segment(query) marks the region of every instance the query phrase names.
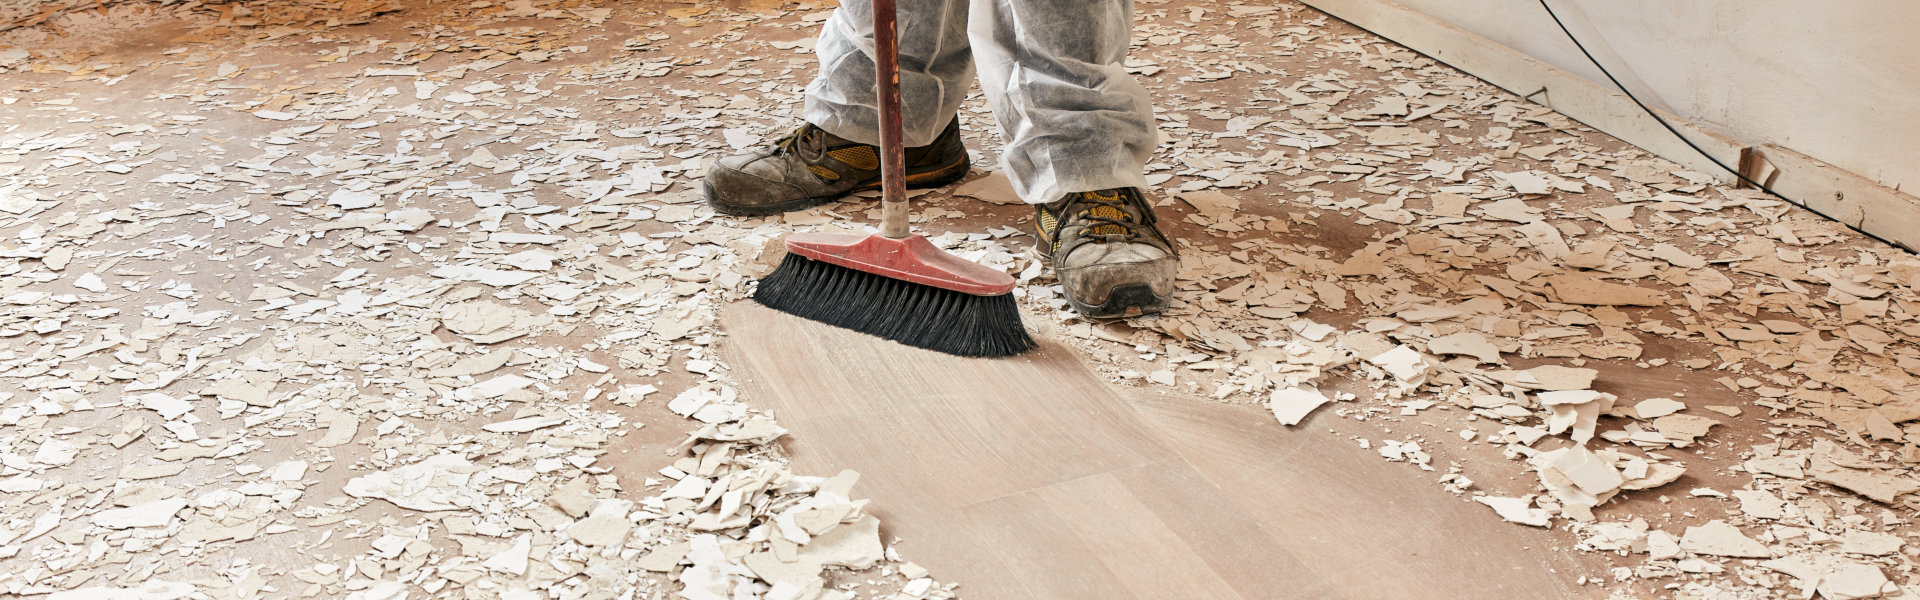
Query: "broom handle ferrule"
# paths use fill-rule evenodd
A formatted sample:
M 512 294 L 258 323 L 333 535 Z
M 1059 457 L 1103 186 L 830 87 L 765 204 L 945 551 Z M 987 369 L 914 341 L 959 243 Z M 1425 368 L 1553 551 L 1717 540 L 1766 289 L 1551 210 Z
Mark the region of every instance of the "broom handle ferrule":
M 905 191 L 904 158 L 899 71 L 896 0 L 872 0 L 875 43 L 876 91 L 879 105 L 878 122 L 882 179 L 882 205 L 881 234 L 887 238 L 900 239 L 909 236 L 908 211 Z

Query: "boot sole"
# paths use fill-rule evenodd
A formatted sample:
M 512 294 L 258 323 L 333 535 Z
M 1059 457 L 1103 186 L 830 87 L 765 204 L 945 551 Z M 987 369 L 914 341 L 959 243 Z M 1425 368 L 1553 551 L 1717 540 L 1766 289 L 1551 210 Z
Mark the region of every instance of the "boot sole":
M 1105 303 L 1098 305 L 1090 305 L 1076 300 L 1069 295 L 1065 298 L 1071 306 L 1084 317 L 1092 319 L 1110 319 L 1134 317 L 1158 313 L 1164 311 L 1169 304 L 1169 299 L 1158 296 L 1152 292 L 1151 287 L 1143 283 L 1120 285 L 1111 290 Z
M 734 216 L 765 216 L 800 210 L 834 201 L 853 193 L 881 188 L 881 181 L 876 180 L 833 195 L 803 198 L 782 202 L 757 205 L 728 205 L 717 201 L 710 187 L 703 181 L 700 188 L 707 202 L 718 213 Z M 956 164 L 918 173 L 907 173 L 906 178 L 906 188 L 913 189 L 940 187 L 954 182 L 964 177 L 970 171 L 970 163 L 964 160 Z

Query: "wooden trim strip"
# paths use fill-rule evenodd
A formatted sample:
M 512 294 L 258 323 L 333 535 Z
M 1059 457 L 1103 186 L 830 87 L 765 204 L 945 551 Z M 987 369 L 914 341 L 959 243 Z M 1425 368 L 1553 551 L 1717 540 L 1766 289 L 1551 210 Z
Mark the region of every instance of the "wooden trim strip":
M 1696 171 L 1708 173 L 1729 184 L 1738 180 L 1706 159 L 1647 116 L 1626 95 L 1431 16 L 1385 0 L 1301 0 L 1308 5 L 1454 67 L 1511 92 L 1539 97 L 1544 105 L 1593 128 Z M 1723 164 L 1744 165 L 1743 153 L 1752 153 L 1774 169 L 1769 186 L 1804 207 L 1912 251 L 1920 248 L 1920 198 L 1880 185 L 1867 178 L 1779 146 L 1767 145 L 1754 149 L 1722 133 L 1656 108 L 1661 116 Z

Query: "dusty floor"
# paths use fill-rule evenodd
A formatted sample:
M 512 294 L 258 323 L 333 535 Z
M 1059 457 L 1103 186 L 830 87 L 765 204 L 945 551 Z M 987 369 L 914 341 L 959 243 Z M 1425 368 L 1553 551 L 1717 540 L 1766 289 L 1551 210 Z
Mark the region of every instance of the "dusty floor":
M 787 231 L 873 222 L 875 204 L 860 199 L 778 219 L 717 218 L 693 194 L 704 163 L 792 128 L 824 3 L 267 1 L 204 4 L 58 3 L 0 15 L 0 404 L 0 591 L 67 598 L 448 597 L 765 598 L 966 596 L 913 562 L 914 539 L 881 539 L 850 476 L 790 472 L 778 428 L 720 355 L 719 316 L 767 266 L 761 249 Z M 1028 251 L 1027 208 L 1008 204 L 987 178 L 919 196 L 921 226 L 949 247 L 1019 275 L 1029 326 L 1078 350 L 1124 393 L 1257 408 L 1301 424 L 1275 434 L 1341 440 L 1406 465 L 1409 491 L 1486 504 L 1479 517 L 1548 525 L 1558 553 L 1580 553 L 1591 572 L 1555 574 L 1604 598 L 1897 597 L 1913 582 L 1916 436 L 1920 261 L 1783 202 L 1719 185 L 1307 8 L 1139 1 L 1133 69 L 1155 94 L 1165 142 L 1152 168 L 1165 225 L 1183 246 L 1181 305 L 1164 317 L 1100 324 L 1075 320 Z M 977 98 L 962 116 L 981 171 L 991 170 L 997 134 Z

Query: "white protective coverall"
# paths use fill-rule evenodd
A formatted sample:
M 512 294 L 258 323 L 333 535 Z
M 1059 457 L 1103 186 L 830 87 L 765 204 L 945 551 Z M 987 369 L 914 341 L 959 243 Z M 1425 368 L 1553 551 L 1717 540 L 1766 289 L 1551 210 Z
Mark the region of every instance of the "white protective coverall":
M 1130 43 L 1132 0 L 899 0 L 898 13 L 904 140 L 909 147 L 930 144 L 954 115 L 968 92 L 976 65 L 982 88 L 1003 134 L 1002 166 L 1020 197 L 1030 203 L 1048 203 L 1071 193 L 1123 187 L 1145 187 L 1144 166 L 1156 144 L 1155 124 L 1148 91 L 1124 72 L 1122 64 Z M 858 143 L 878 144 L 871 5 L 865 0 L 846 0 L 825 23 L 816 47 L 821 72 L 807 87 L 803 118 L 827 132 Z

